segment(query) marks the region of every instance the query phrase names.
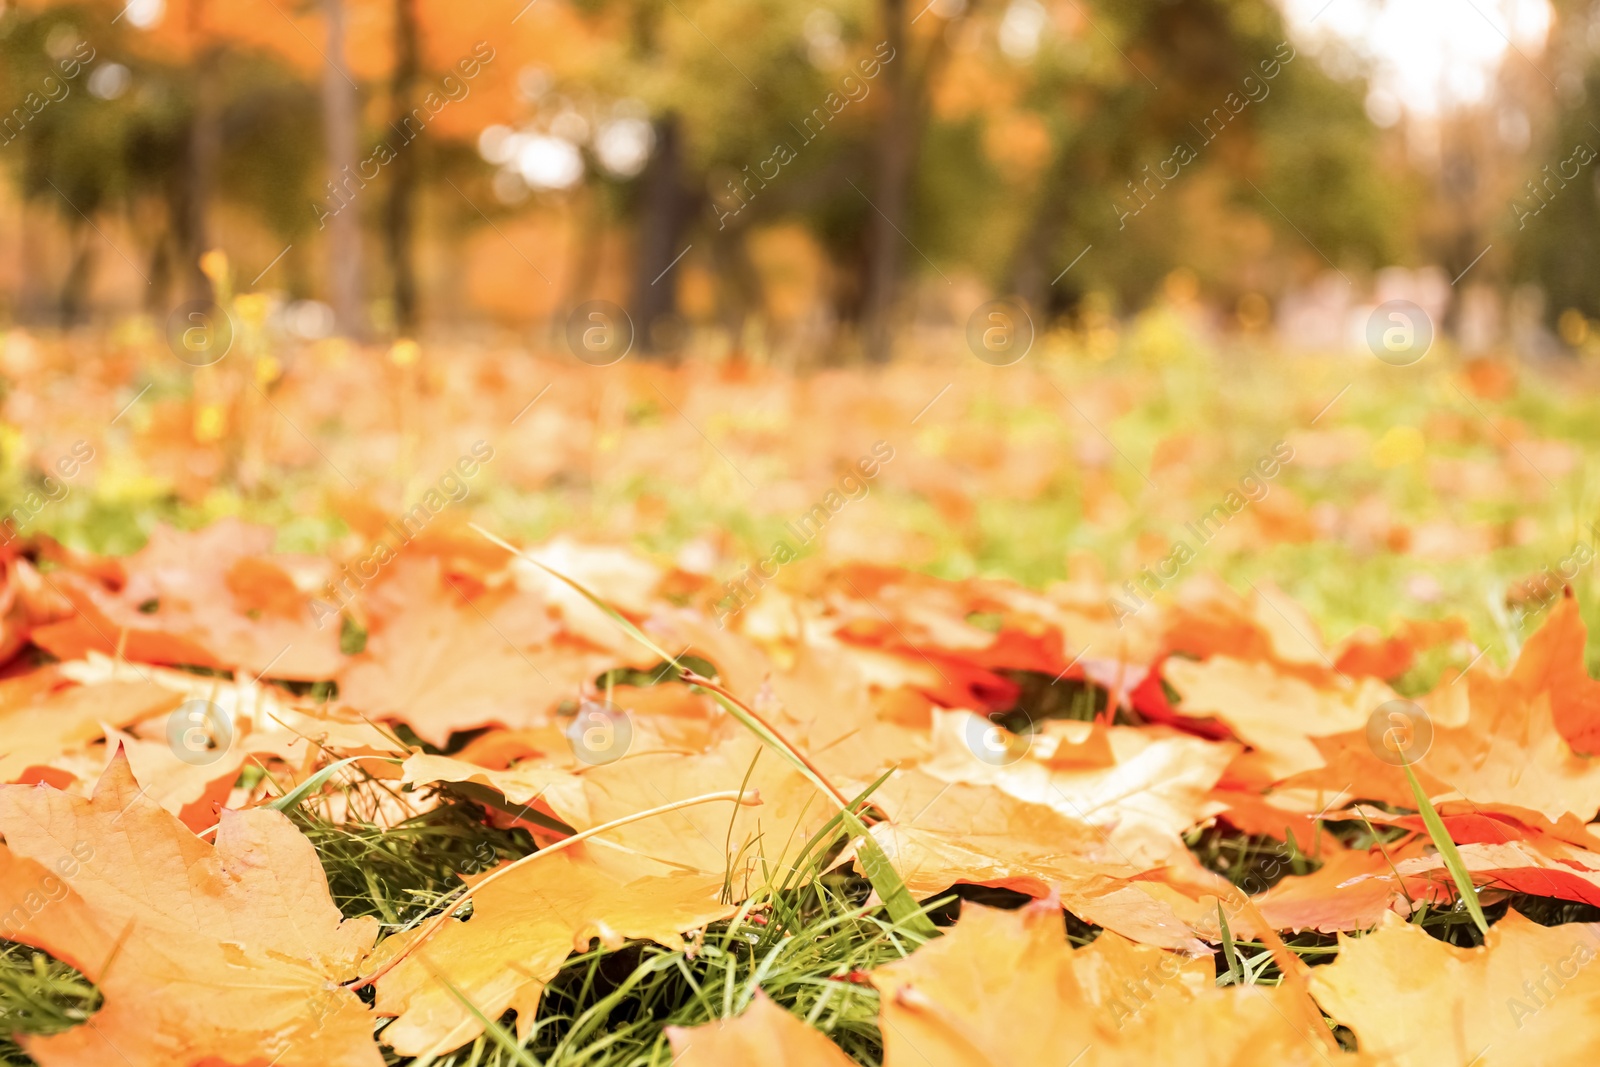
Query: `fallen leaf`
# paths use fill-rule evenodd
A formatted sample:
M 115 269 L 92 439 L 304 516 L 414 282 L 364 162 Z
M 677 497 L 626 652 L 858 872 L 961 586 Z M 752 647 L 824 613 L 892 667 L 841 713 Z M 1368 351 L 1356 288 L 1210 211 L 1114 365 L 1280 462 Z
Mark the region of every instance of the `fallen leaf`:
M 613 661 L 579 647 L 556 650 L 557 629 L 536 600 L 511 590 L 494 590 L 474 597 L 441 573 L 437 559 L 404 557 L 391 564 L 383 582 L 364 596 L 371 626 L 365 651 L 351 660 L 338 676 L 341 700 L 373 716 L 406 722 L 422 739 L 443 746 L 451 733 L 496 724 L 514 729 L 545 724 L 561 699 L 576 698 L 582 686 Z
M 1552 674 L 1537 667 L 1547 656 L 1536 646 L 1533 657 L 1503 678 L 1476 669 L 1458 683 L 1448 683 L 1414 702 L 1433 718 L 1433 745 L 1411 765 L 1416 777 L 1436 802 L 1464 798 L 1479 806 L 1506 805 L 1530 809 L 1554 821 L 1570 813 L 1586 820 L 1600 810 L 1600 760 L 1576 754 L 1556 727 L 1552 710 L 1557 690 Z M 1327 766 L 1290 777 L 1285 785 L 1331 788 L 1351 787 L 1359 797 L 1411 808 L 1416 804 L 1402 768 L 1377 758 L 1363 729 L 1347 733 L 1313 738 Z
M 1004 888 L 1042 899 L 1055 894 L 1073 915 L 1142 943 L 1200 953 L 1210 952 L 1172 908 L 1136 880 L 1144 871 L 1128 865 L 1114 850 L 1103 830 L 1064 816 L 1048 806 L 1023 802 L 994 787 L 944 783 L 914 770 L 895 776 L 872 797 L 894 817 L 871 830 L 913 895 L 926 900 L 959 883 Z
M 1162 727 L 1101 727 L 1078 723 L 1050 724 L 1059 730 L 1011 743 L 1028 745 L 1025 752 L 1010 762 L 988 755 L 984 740 L 995 727 L 986 720 L 965 711 L 936 712 L 933 733 L 934 755 L 920 769 L 944 781 L 992 785 L 1021 800 L 1050 807 L 1071 818 L 1103 828 L 1113 849 L 1127 865 L 1153 867 L 1187 851 L 1178 835 L 1208 814 L 1207 796 L 1239 749 L 1237 745 L 1209 742 Z M 1112 767 L 1052 766 L 1049 760 L 1063 741 L 1081 737 L 1087 730 L 1103 730 L 1116 762 Z
M 1251 900 L 1257 911 L 1271 929 L 1289 931 L 1311 930 L 1323 933 L 1371 929 L 1390 912 L 1409 915 L 1413 905 L 1447 903 L 1454 895 L 1442 885 L 1430 885 L 1425 876 L 1397 880 L 1392 877 L 1397 866 L 1403 871 L 1405 862 L 1419 853 L 1423 843 L 1415 841 L 1406 846 L 1367 851 L 1351 850 L 1325 854 L 1321 868 L 1307 875 L 1289 875 Z M 1253 915 L 1246 912 L 1230 918 L 1235 937 L 1260 938 L 1263 933 Z M 1221 940 L 1213 911 L 1196 916 L 1195 925 L 1204 937 Z
M 1581 618 L 1577 601 L 1569 595 L 1563 597 L 1542 625 L 1522 648 L 1510 680 L 1530 693 L 1542 690 L 1549 694 L 1551 715 L 1557 730 L 1578 753 L 1600 754 L 1600 682 L 1589 677 L 1586 667 L 1587 630 Z
M 593 863 L 624 879 L 686 871 L 722 877 L 730 873 L 735 900 L 770 875 L 781 878 L 808 840 L 837 813 L 837 808 L 812 782 L 748 734 L 735 735 L 707 754 L 644 753 L 585 770 L 578 778 L 581 789 L 548 789 L 544 798 L 558 818 L 579 831 L 635 813 L 711 792 L 754 788 L 763 802 L 758 806 L 698 805 L 621 827 L 583 845 Z
M 121 655 L 133 661 L 243 670 L 279 678 L 313 681 L 334 677 L 340 665 L 338 624 L 321 626 L 313 606 L 316 588 L 301 588 L 270 554 L 275 534 L 271 529 L 225 519 L 197 532 L 182 532 L 158 525 L 145 548 L 123 561 L 127 584 L 116 591 L 78 573 L 63 572 L 45 579 L 77 609 L 71 618 L 36 629 L 32 640 L 61 659 L 78 659 L 90 651 Z
M 1013 1064 L 1136 1065 L 1177 1062 L 1237 1067 L 1361 1061 L 1338 1052 L 1320 1021 L 1292 1024 L 1299 1010 L 1288 987 L 1247 986 L 1218 989 L 1205 980 L 1210 964 L 1149 947 L 1114 942 L 1074 950 L 1068 946 L 1054 901 L 1039 901 L 1012 912 L 966 903 L 952 932 L 919 948 L 907 959 L 878 968 L 870 977 L 880 992 L 886 1067 L 1008 1067 Z
M 102 737 L 106 726 L 123 727 L 170 712 L 182 703 L 182 696 L 148 680 L 113 680 L 98 684 L 74 685 L 63 670 L 54 667 L 0 681 L 0 782 L 51 780 L 59 786 L 69 779 L 49 772 L 63 753 L 80 748 Z
M 268 810 L 223 813 L 214 846 L 198 838 L 141 792 L 125 757 L 117 756 L 88 800 L 42 786 L 0 786 L 0 827 L 7 844 L 0 852 L 0 897 L 8 938 L 51 952 L 97 983 L 105 1002 L 82 1026 L 56 1035 L 21 1038 L 24 1047 L 42 1067 L 100 1067 L 115 1062 L 137 1067 L 194 1067 L 273 1060 L 283 1067 L 378 1067 L 384 1062 L 372 1038 L 372 1017 L 358 998 L 340 985 L 351 978 L 374 942 L 378 925 L 370 918 L 343 920 L 332 902 L 314 848 L 282 814 Z
M 666 1032 L 674 1054 L 673 1064 L 683 1067 L 851 1067 L 855 1063 L 831 1041 L 776 1004 L 758 987 L 746 1010 L 736 1017 L 715 1020 L 694 1028 L 669 1026 Z
M 545 986 L 571 952 L 585 950 L 593 937 L 615 950 L 627 939 L 648 939 L 675 949 L 685 947 L 680 933 L 731 915 L 737 907 L 722 900 L 723 877 L 698 873 L 676 874 L 630 881 L 612 876 L 586 860 L 565 852 L 531 861 L 475 894 L 471 920 L 450 922 L 377 983 L 376 1013 L 398 1016 L 382 1033 L 382 1040 L 403 1055 L 439 1055 L 470 1041 L 483 1031 L 481 1020 L 456 995 L 465 996 L 484 1017 L 495 1019 L 508 1010 L 515 1010 L 519 1034 L 529 1033 Z
M 1354 682 L 1340 678 L 1319 688 L 1294 675 L 1284 673 L 1268 661 L 1247 662 L 1219 655 L 1202 662 L 1177 658 L 1165 661 L 1165 678 L 1181 694 L 1178 710 L 1182 715 L 1219 719 L 1254 750 L 1242 758 L 1251 764 L 1253 778 L 1269 784 L 1322 765 L 1322 758 L 1310 738 L 1361 730 L 1372 713 L 1397 695 L 1380 681 L 1367 677 Z
M 1600 852 L 1574 847 L 1549 836 L 1536 841 L 1513 841 L 1502 843 L 1458 843 L 1458 851 L 1465 867 L 1481 890 L 1498 890 L 1573 901 L 1600 906 Z M 1454 896 L 1447 887 L 1453 884 L 1442 858 L 1435 854 L 1411 859 L 1396 865 L 1400 876 L 1423 876 L 1431 878 L 1438 884 L 1441 897 Z
M 1543 928 L 1513 911 L 1490 928 L 1483 947 L 1461 948 L 1445 944 L 1395 915 L 1388 916 L 1375 932 L 1361 937 L 1339 936 L 1339 954 L 1332 964 L 1312 969 L 1311 989 L 1319 1004 L 1337 1021 L 1351 1028 L 1363 1050 L 1398 1067 L 1432 1067 L 1440 1063 L 1477 1067 L 1590 1064 L 1600 1055 L 1600 1032 L 1592 1024 L 1600 1009 L 1600 969 L 1591 965 L 1600 949 L 1600 925 L 1579 923 Z
M 1177 599 L 1165 615 L 1164 648 L 1202 660 L 1220 656 L 1251 662 L 1266 662 L 1315 684 L 1334 675 L 1333 662 L 1321 640 L 1315 623 L 1301 608 L 1275 588 L 1270 598 L 1259 588 L 1242 597 L 1213 576 L 1200 576 L 1183 584 Z

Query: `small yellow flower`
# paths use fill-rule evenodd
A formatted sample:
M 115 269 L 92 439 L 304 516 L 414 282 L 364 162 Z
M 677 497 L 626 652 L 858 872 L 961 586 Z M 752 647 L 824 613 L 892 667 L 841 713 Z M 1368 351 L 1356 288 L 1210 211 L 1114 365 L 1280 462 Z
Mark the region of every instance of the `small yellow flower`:
M 240 319 L 257 331 L 263 327 L 270 311 L 271 299 L 266 293 L 248 293 L 237 296 L 232 306 Z
M 1414 462 L 1422 457 L 1426 450 L 1425 439 L 1420 431 L 1410 426 L 1397 426 L 1392 428 L 1373 444 L 1371 454 L 1374 465 L 1381 469 L 1390 469 Z
M 388 359 L 397 367 L 407 367 L 416 363 L 420 357 L 420 346 L 414 340 L 403 338 L 394 343 L 388 353 Z
M 1590 334 L 1590 323 L 1581 311 L 1574 308 L 1568 308 L 1561 315 L 1558 321 L 1558 331 L 1563 341 L 1574 347 L 1581 347 Z
M 193 434 L 197 443 L 211 443 L 221 439 L 226 429 L 226 415 L 221 404 L 211 403 L 200 406 L 195 413 Z
M 216 285 L 222 285 L 226 279 L 229 265 L 226 254 L 220 249 L 212 249 L 201 255 L 200 262 L 200 267 L 203 273 Z

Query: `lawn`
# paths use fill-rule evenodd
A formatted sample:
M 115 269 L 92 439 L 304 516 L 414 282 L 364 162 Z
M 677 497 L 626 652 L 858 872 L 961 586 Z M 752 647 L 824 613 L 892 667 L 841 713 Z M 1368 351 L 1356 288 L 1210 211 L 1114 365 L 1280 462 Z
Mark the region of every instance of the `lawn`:
M 1121 1063 L 1173 1057 L 1201 1031 L 1220 1062 L 1421 1062 L 1430 1012 L 1455 1012 L 1495 1064 L 1562 1041 L 1589 1000 L 1583 923 L 1600 919 L 1600 852 L 1583 824 L 1600 808 L 1596 685 L 1585 672 L 1594 539 L 1584 473 L 1599 442 L 1592 367 L 1467 362 L 1442 349 L 1411 368 L 1215 342 L 1179 307 L 1152 310 L 1112 337 L 1054 333 L 1010 368 L 971 360 L 956 337 L 930 336 L 925 359 L 877 369 L 791 369 L 730 363 L 580 365 L 519 343 L 288 346 L 266 337 L 246 306 L 228 359 L 193 368 L 136 319 L 107 336 L 4 336 L 0 453 L 11 514 L 0 707 L 9 737 L 0 819 L 8 843 L 0 1001 L 7 1062 L 84 1062 L 111 1049 L 152 1064 L 182 1043 L 231 1063 L 734 1064 L 788 1049 L 791 1063 L 1052 1062 Z M 1519 991 L 1548 962 L 1565 981 Z M 1395 1012 L 1421 981 L 1429 1007 Z

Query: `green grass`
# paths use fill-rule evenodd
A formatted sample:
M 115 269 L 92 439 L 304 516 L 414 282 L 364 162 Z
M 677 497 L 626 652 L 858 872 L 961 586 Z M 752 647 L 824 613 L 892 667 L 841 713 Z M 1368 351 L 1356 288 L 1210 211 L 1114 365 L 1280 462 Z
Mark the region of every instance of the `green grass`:
M 530 1062 L 553 1065 L 669 1064 L 673 1058 L 664 1033 L 667 1026 L 690 1026 L 742 1011 L 758 988 L 830 1036 L 863 1064 L 881 1062 L 876 992 L 853 978 L 878 965 L 905 956 L 924 940 L 914 923 L 895 919 L 881 906 L 866 906 L 871 884 L 849 870 L 827 870 L 845 841 L 837 830 L 809 844 L 810 874 L 792 886 L 770 885 L 756 892 L 731 921 L 710 925 L 691 952 L 675 951 L 650 943 L 632 943 L 617 951 L 592 950 L 574 954 L 547 988 L 527 1040 L 517 1043 L 509 1015 L 468 1046 L 430 1062 L 446 1067 L 512 1067 Z M 533 850 L 527 836 L 486 826 L 478 805 L 447 792 L 438 808 L 387 831 L 366 819 L 338 825 L 302 810 L 295 816 L 319 850 L 335 898 L 346 914 L 374 914 L 393 929 L 411 926 L 450 903 L 454 869 L 483 870 L 487 858 L 514 859 Z M 389 1056 L 393 1064 L 414 1062 Z
M 673 1057 L 665 1033 L 666 1026 L 691 1026 L 743 1011 L 757 988 L 828 1035 L 861 1064 L 881 1063 L 882 1043 L 877 1024 L 877 992 L 852 977 L 909 953 L 921 940 L 877 908 L 866 908 L 867 882 L 849 875 L 830 875 L 799 889 L 768 897 L 760 911 L 745 910 L 728 922 L 711 925 L 693 954 L 638 942 L 615 952 L 592 951 L 573 956 L 546 991 L 531 1035 L 518 1047 L 489 1035 L 435 1063 L 454 1067 L 472 1064 L 515 1065 L 524 1049 L 540 1063 L 552 1065 L 669 1065 Z
M 27 946 L 0 940 L 0 1064 L 13 1065 L 33 1064 L 33 1060 L 24 1054 L 13 1038 L 14 1034 L 55 1034 L 79 1025 L 99 1008 L 100 996 L 97 989 L 73 968 Z
M 380 781 L 367 780 L 361 789 L 346 791 L 355 810 L 344 821 L 334 822 L 310 803 L 291 810 L 291 818 L 314 844 L 327 876 L 332 899 L 346 917 L 373 916 L 391 931 L 405 928 L 430 915 L 462 885 L 456 873 L 476 874 L 537 850 L 526 830 L 500 830 L 488 824 L 482 808 L 458 793 L 446 792 L 438 805 L 390 827 L 379 824 L 376 806 L 386 793 L 392 802 L 407 801 Z

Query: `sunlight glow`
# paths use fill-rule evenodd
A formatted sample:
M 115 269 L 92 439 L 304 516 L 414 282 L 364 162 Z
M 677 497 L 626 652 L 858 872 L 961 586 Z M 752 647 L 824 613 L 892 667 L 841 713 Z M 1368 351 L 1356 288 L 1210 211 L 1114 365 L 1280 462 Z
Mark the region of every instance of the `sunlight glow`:
M 1482 104 L 1493 95 L 1493 86 L 1503 64 L 1537 60 L 1543 50 L 1553 16 L 1547 0 L 1285 0 L 1286 14 L 1298 40 L 1317 52 L 1334 45 L 1356 60 L 1357 71 L 1367 73 L 1373 91 L 1367 108 L 1378 125 L 1392 125 L 1401 110 L 1415 118 L 1430 119 L 1459 108 Z M 1345 65 L 1333 60 L 1329 66 L 1336 70 Z

